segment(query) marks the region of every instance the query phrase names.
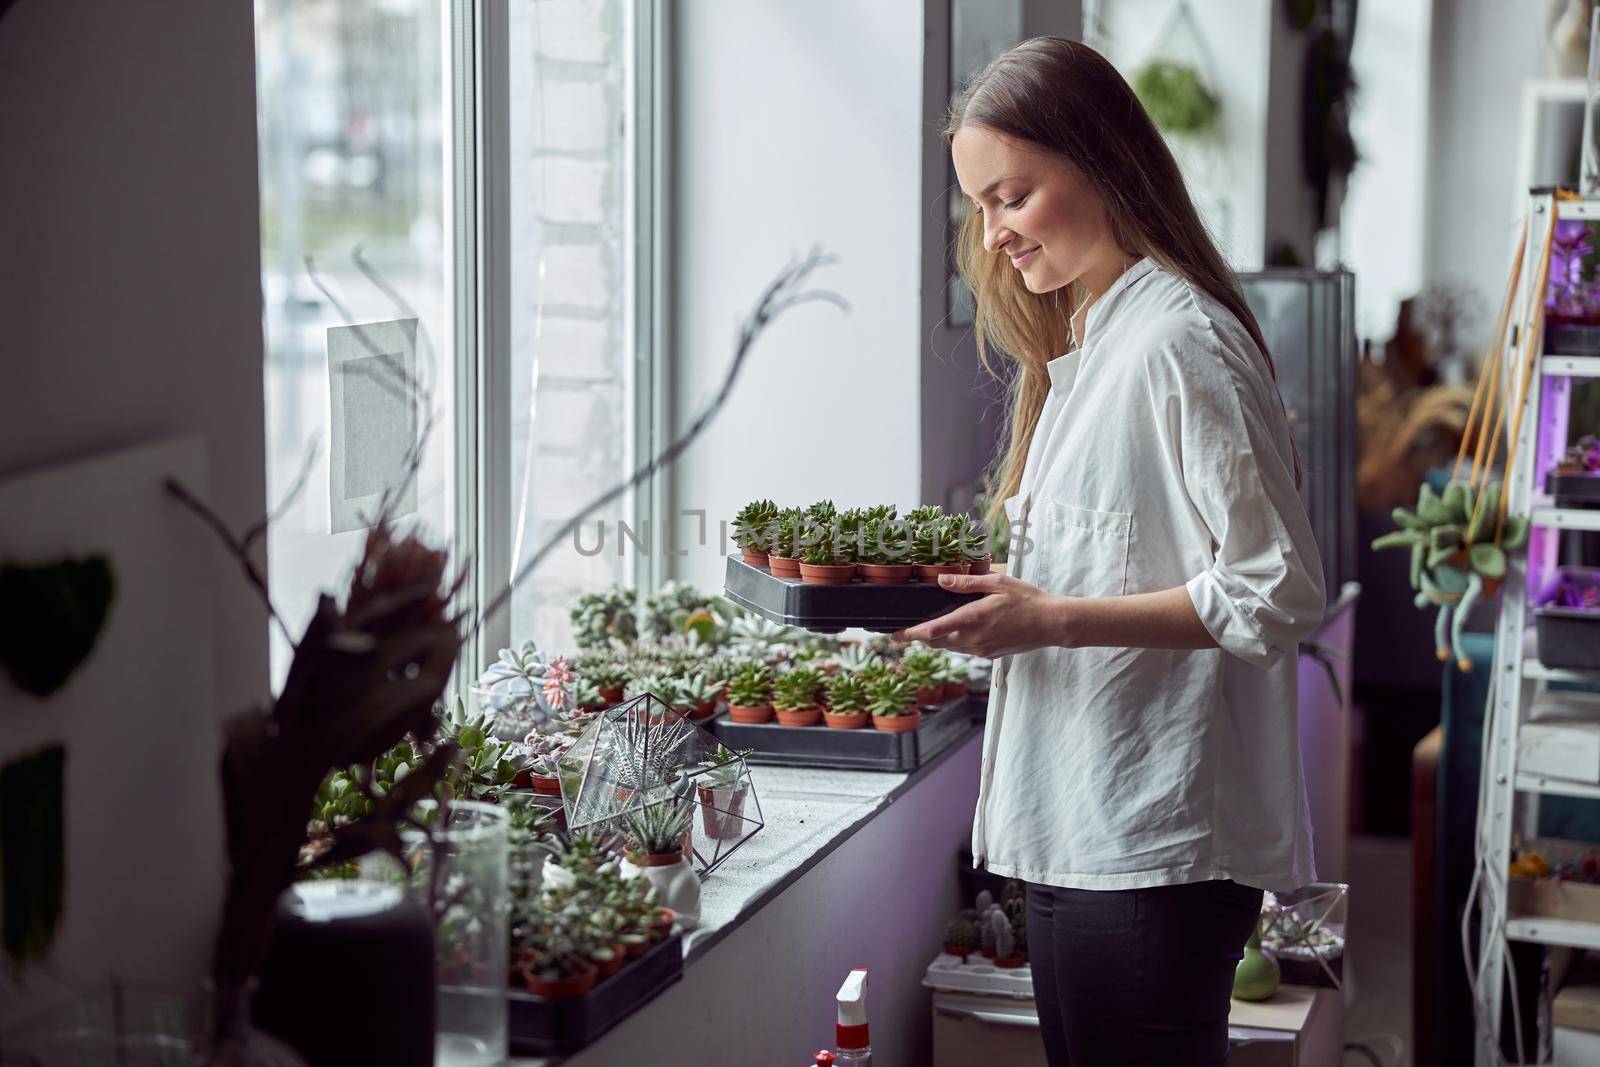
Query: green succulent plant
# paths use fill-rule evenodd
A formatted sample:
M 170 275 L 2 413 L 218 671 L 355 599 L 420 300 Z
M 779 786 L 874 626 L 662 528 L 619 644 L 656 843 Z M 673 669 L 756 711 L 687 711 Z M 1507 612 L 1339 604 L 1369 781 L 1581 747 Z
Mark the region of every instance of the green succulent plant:
M 928 689 L 940 684 L 941 657 L 937 651 L 919 645 L 908 650 L 901 658 L 899 668 L 910 681 L 914 690 Z
M 873 518 L 866 521 L 862 529 L 860 539 L 862 547 L 861 562 L 877 565 L 896 565 L 911 562 L 911 553 L 909 529 L 907 522 L 890 517 L 886 518 Z
M 827 680 L 826 687 L 828 708 L 834 714 L 840 715 L 861 713 L 867 710 L 869 701 L 867 683 L 856 673 L 841 671 Z
M 799 546 L 802 526 L 806 521 L 805 513 L 797 508 L 782 509 L 773 523 L 773 535 L 769 552 L 783 558 L 794 558 L 797 554 Z
M 734 540 L 743 548 L 763 552 L 767 551 L 772 541 L 773 527 L 779 514 L 779 509 L 773 501 L 764 499 L 749 503 L 737 513 L 733 526 Z
M 776 707 L 788 710 L 802 710 L 815 706 L 822 681 L 821 671 L 808 667 L 796 667 L 777 677 L 773 687 L 772 703 Z
M 678 679 L 678 692 L 687 705 L 699 705 L 718 699 L 725 686 L 725 681 L 702 673 L 694 673 Z
M 881 658 L 876 651 L 864 644 L 853 644 L 840 649 L 834 658 L 840 672 L 851 673 L 859 672 L 873 664 L 881 662 Z
M 755 749 L 731 750 L 719 743 L 710 756 L 696 764 L 701 773 L 694 775 L 696 784 L 719 788 L 729 788 L 739 785 L 745 774 L 744 758 L 751 754 Z
M 944 512 L 942 506 L 933 504 L 919 506 L 910 510 L 905 517 L 908 523 L 918 525 L 938 521 L 944 517 Z
M 1392 515 L 1399 529 L 1373 540 L 1373 549 L 1406 548 L 1410 553 L 1410 581 L 1418 608 L 1436 607 L 1435 644 L 1438 658 L 1445 661 L 1453 654 L 1461 670 L 1470 669 L 1471 663 L 1460 644 L 1461 628 L 1471 609 L 1506 573 L 1509 553 L 1525 546 L 1531 524 L 1526 516 L 1507 515 L 1496 539 L 1503 484 L 1491 480 L 1481 489 L 1482 500 L 1469 484 L 1453 480 L 1438 494 L 1426 482 L 1420 487 L 1416 509 L 1395 508 Z
M 1168 60 L 1152 60 L 1141 66 L 1132 77 L 1132 88 L 1157 128 L 1164 132 L 1191 135 L 1205 132 L 1215 126 L 1220 104 L 1193 67 Z
M 602 592 L 585 594 L 579 597 L 569 613 L 575 642 L 580 649 L 604 648 L 613 641 L 629 643 L 638 637 L 635 615 L 636 592 L 632 589 L 618 584 Z
M 910 677 L 901 670 L 887 671 L 871 681 L 868 686 L 869 702 L 868 709 L 873 716 L 888 717 L 911 714 L 916 711 L 915 702 L 916 687 Z
M 944 941 L 946 945 L 961 951 L 969 951 L 978 947 L 978 933 L 976 927 L 970 920 L 958 916 L 949 923 L 945 932 Z
M 655 855 L 667 854 L 681 849 L 684 833 L 688 828 L 695 809 L 693 801 L 693 782 L 688 779 L 680 779 L 672 783 L 666 796 L 637 808 L 624 809 L 616 818 L 617 827 L 626 836 L 630 851 Z
M 731 704 L 743 707 L 760 707 L 769 703 L 772 697 L 773 671 L 760 661 L 750 661 L 734 673 L 729 683 L 729 699 Z
M 912 527 L 910 537 L 911 558 L 914 563 L 924 565 L 933 565 L 959 563 L 964 560 L 960 547 L 948 526 L 945 517 L 915 523 Z

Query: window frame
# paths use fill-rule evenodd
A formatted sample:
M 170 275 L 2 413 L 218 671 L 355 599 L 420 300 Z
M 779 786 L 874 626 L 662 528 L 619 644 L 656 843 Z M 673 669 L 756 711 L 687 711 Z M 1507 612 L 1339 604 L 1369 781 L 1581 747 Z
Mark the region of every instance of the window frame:
M 451 0 L 455 155 L 457 350 L 457 531 L 457 554 L 466 569 L 466 602 L 472 618 L 509 584 L 515 497 L 511 476 L 512 390 L 511 186 L 510 0 Z M 658 451 L 670 419 L 665 360 L 671 324 L 666 319 L 666 155 L 669 102 L 664 79 L 671 13 L 651 0 L 623 0 L 632 7 L 633 47 L 624 96 L 633 109 L 625 181 L 631 196 L 624 225 L 625 265 L 631 297 L 624 314 L 632 366 L 626 389 L 630 412 L 624 462 L 629 472 Z M 466 636 L 458 664 L 458 678 L 475 678 L 512 639 L 509 606 Z M 624 513 L 635 530 L 646 517 L 665 515 L 666 478 L 659 471 L 628 494 Z M 659 553 L 637 553 L 624 579 L 639 588 L 653 588 L 665 577 Z

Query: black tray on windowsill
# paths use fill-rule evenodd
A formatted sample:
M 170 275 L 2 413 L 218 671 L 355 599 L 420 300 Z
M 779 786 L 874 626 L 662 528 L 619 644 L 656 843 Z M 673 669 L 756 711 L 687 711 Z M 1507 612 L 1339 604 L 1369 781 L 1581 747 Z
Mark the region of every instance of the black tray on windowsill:
M 811 767 L 833 769 L 910 772 L 968 733 L 974 724 L 968 712 L 969 697 L 963 696 L 924 711 L 918 728 L 901 732 L 880 731 L 870 726 L 850 730 L 834 729 L 821 724 L 810 727 L 790 727 L 774 723 L 758 724 L 737 724 L 724 714 L 716 719 L 712 730 L 724 746 L 734 750 L 755 749 L 745 759 L 752 764 Z
M 600 981 L 586 996 L 570 998 L 546 998 L 513 987 L 508 993 L 508 1031 L 510 1051 L 516 1055 L 540 1056 L 574 1052 L 585 1047 L 680 978 L 683 970 L 682 934 L 674 933 L 612 976 Z
M 768 569 L 747 564 L 740 557 L 727 557 L 724 595 L 733 602 L 773 622 L 821 633 L 836 633 L 851 627 L 877 632 L 891 632 L 932 619 L 979 598 L 979 594 L 950 593 L 936 585 L 916 582 L 895 586 L 869 585 L 858 580 L 842 586 L 806 585 L 799 580 L 774 577 Z

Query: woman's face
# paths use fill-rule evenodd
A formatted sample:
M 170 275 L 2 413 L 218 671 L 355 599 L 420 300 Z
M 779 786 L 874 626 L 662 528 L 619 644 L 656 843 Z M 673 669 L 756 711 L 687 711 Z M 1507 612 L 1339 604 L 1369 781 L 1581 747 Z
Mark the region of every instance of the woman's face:
M 981 211 L 985 249 L 1008 256 L 1030 292 L 1049 292 L 1081 279 L 1097 295 L 1120 271 L 1124 257 L 1114 241 L 1101 199 L 1077 167 L 985 127 L 968 125 L 959 129 L 951 139 L 952 155 L 960 189 Z

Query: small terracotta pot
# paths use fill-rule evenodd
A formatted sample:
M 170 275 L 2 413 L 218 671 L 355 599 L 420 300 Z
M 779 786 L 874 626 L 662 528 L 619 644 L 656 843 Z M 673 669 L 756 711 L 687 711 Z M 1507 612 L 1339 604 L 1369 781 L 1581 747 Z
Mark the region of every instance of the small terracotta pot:
M 533 774 L 531 782 L 535 794 L 546 796 L 561 796 L 560 782 L 558 777 Z
M 1019 955 L 1015 955 L 1003 958 L 997 957 L 993 958 L 994 965 L 998 968 L 1007 969 L 1014 969 L 1023 965 L 1026 961 L 1025 956 Z
M 775 707 L 776 718 L 781 725 L 795 727 L 807 727 L 819 725 L 822 720 L 822 713 L 820 708 L 814 706 L 803 709 L 787 709 Z
M 633 942 L 627 942 L 624 946 L 625 954 L 628 959 L 636 959 L 644 955 L 649 949 L 652 940 L 647 936 L 644 940 Z
M 769 558 L 769 553 L 762 551 L 741 547 L 742 561 L 753 566 L 762 567 L 768 566 Z
M 943 951 L 947 954 L 956 956 L 964 961 L 972 953 L 973 949 L 971 946 L 961 947 L 956 946 L 946 942 L 943 946 Z
M 877 585 L 898 585 L 908 583 L 914 575 L 915 567 L 911 564 L 896 564 L 892 565 L 860 563 L 857 566 L 858 573 L 863 583 Z
M 626 946 L 619 943 L 612 946 L 613 952 L 613 958 L 609 961 L 603 961 L 591 958 L 590 961 L 596 969 L 598 979 L 602 979 L 612 976 L 621 970 L 626 958 Z
M 532 973 L 531 969 L 524 968 L 522 975 L 525 986 L 530 994 L 553 998 L 574 998 L 583 996 L 592 990 L 598 978 L 598 969 L 589 961 L 574 961 L 575 973 L 562 978 L 548 981 L 540 979 Z
M 655 940 L 662 940 L 669 936 L 677 918 L 677 914 L 670 908 L 662 906 L 657 909 L 655 917 L 650 926 L 650 932 Z
M 966 573 L 973 575 L 984 575 L 990 572 L 992 564 L 992 555 L 987 555 L 979 560 L 971 560 L 967 561 L 967 569 Z
M 619 704 L 623 701 L 625 692 L 624 687 L 619 685 L 600 689 L 599 694 L 604 705 L 609 706 Z
M 918 706 L 934 706 L 941 702 L 943 695 L 943 688 L 941 684 L 917 689 L 914 700 Z
M 713 699 L 695 705 L 687 717 L 692 721 L 701 721 L 715 715 L 717 706 L 717 700 Z
M 922 712 L 918 710 L 896 716 L 886 716 L 876 715 L 872 716 L 872 722 L 875 729 L 886 732 L 903 732 L 915 730 L 920 724 Z
M 774 709 L 770 704 L 757 706 L 743 706 L 730 703 L 728 710 L 729 717 L 732 722 L 743 724 L 761 724 L 771 722 L 774 715 Z
M 801 562 L 799 566 L 800 575 L 804 584 L 821 585 L 840 585 L 849 584 L 853 581 L 856 570 L 856 564 L 812 564 Z
M 860 729 L 868 726 L 871 715 L 867 712 L 836 714 L 825 710 L 823 716 L 826 726 L 835 729 Z
M 797 579 L 801 577 L 800 562 L 798 558 L 784 557 L 768 554 L 768 567 L 773 577 Z
M 995 958 L 995 949 L 991 948 L 979 948 L 980 955 L 984 958 L 992 960 Z
M 968 692 L 968 682 L 946 682 L 942 688 L 942 701 L 948 701 L 965 696 Z
M 915 564 L 915 579 L 921 583 L 937 585 L 939 574 L 957 574 L 966 573 L 966 564 L 937 564 L 933 565 Z
M 666 866 L 677 863 L 684 854 L 682 848 L 676 848 L 669 852 L 661 853 L 638 853 L 631 851 L 626 853 L 627 858 L 634 866 L 643 868 L 647 867 Z

